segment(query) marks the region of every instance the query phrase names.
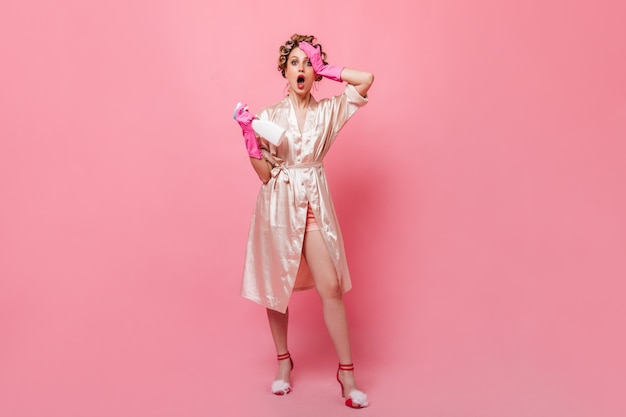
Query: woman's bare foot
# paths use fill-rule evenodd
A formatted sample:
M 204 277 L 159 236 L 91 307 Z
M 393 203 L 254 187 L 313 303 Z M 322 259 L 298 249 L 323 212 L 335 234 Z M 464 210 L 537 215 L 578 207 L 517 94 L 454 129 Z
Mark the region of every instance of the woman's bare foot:
M 354 376 L 354 368 L 352 364 L 348 365 L 340 365 L 337 374 L 337 378 L 342 388 L 342 395 L 346 400 L 345 405 L 352 408 L 363 408 L 369 406 L 366 394 L 358 389 Z
M 272 384 L 272 392 L 277 395 L 285 395 L 291 392 L 290 375 L 293 368 L 293 362 L 291 359 L 289 352 L 278 355 L 278 367 L 275 380 Z

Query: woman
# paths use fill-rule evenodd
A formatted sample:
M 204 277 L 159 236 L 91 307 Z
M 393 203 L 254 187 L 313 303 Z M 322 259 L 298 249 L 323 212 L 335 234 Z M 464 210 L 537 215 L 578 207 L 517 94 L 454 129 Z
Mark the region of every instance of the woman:
M 322 161 L 340 130 L 352 115 L 367 102 L 367 93 L 374 80 L 371 73 L 327 64 L 321 45 L 315 43 L 315 37 L 295 34 L 281 48 L 277 67 L 287 81 L 288 95 L 281 101 L 260 111 L 256 117 L 274 122 L 286 129 L 286 139 L 278 146 L 256 136 L 250 125 L 254 117 L 243 104 L 234 115 L 241 127 L 252 166 L 263 183 L 251 222 L 243 278 L 241 295 L 266 307 L 270 327 L 278 358 L 278 370 L 271 389 L 274 394 L 285 395 L 291 391 L 290 375 L 293 365 L 287 342 L 288 319 L 288 304 L 292 291 L 315 288 L 320 295 L 325 323 L 337 353 L 339 366 L 336 376 L 348 407 L 362 408 L 368 405 L 366 394 L 358 390 L 354 376 L 345 307 L 341 295 L 352 287 L 344 251 L 343 241 L 327 184 Z M 318 101 L 311 95 L 311 87 L 323 77 L 347 84 L 343 94 Z

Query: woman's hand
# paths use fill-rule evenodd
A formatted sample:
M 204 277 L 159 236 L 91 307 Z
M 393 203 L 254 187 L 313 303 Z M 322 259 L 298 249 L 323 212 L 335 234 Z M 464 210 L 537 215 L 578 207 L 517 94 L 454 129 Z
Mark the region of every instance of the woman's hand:
M 374 76 L 369 72 L 324 64 L 321 55 L 320 47 L 315 47 L 305 42 L 299 42 L 299 47 L 308 57 L 313 67 L 315 73 L 330 79 L 337 81 L 344 81 L 354 86 L 361 96 L 365 97 L 374 80 Z
M 307 56 L 313 67 L 315 74 L 328 78 L 335 81 L 342 81 L 341 75 L 344 67 L 342 67 L 324 64 L 319 46 L 315 47 L 306 42 L 299 42 L 298 46 Z
M 241 127 L 247 151 L 251 158 L 259 159 L 263 158 L 259 145 L 259 143 L 252 127 L 252 122 L 256 117 L 249 112 L 246 104 L 242 104 L 235 112 L 234 118 Z

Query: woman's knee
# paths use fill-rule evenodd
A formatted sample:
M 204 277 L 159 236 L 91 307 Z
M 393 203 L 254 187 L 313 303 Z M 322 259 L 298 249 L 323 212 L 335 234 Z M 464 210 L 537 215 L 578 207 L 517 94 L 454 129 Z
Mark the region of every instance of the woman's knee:
M 333 281 L 327 282 L 320 286 L 318 286 L 318 292 L 322 299 L 342 299 L 342 290 L 340 285 L 338 281 L 334 280 Z

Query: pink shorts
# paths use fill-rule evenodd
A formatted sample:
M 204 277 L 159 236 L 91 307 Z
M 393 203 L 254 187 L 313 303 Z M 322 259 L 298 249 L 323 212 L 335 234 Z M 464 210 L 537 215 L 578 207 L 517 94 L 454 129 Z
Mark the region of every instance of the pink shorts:
M 312 231 L 316 231 L 320 230 L 310 206 L 310 204 L 308 207 L 306 221 L 306 227 L 305 231 L 307 232 Z

